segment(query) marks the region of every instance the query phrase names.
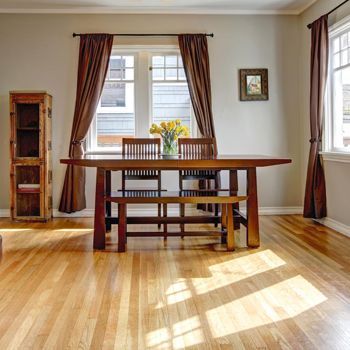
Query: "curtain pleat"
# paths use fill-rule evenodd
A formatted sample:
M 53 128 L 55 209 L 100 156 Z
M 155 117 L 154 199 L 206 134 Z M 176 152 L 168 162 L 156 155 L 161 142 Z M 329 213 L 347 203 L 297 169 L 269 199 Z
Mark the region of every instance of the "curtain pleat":
M 107 34 L 85 34 L 80 36 L 79 60 L 77 82 L 77 87 L 75 108 L 69 148 L 69 158 L 76 158 L 84 156 L 84 149 L 83 144 L 92 121 L 102 92 L 107 71 L 113 43 L 113 35 Z M 68 165 L 66 171 L 64 183 L 59 207 L 59 211 L 69 213 L 82 210 L 86 208 L 85 188 L 85 168 L 83 167 Z

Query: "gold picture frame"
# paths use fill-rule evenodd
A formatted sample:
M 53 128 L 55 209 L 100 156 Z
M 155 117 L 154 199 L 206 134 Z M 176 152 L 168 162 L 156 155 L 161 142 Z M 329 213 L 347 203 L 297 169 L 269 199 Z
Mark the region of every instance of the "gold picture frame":
M 268 82 L 268 69 L 240 69 L 240 101 L 265 101 L 269 99 Z

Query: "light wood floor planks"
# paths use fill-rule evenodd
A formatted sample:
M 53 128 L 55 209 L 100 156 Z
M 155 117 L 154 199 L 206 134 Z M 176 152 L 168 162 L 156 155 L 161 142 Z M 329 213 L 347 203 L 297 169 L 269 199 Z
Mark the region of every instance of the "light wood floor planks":
M 0 349 L 201 349 L 350 349 L 350 239 L 298 216 L 261 217 L 262 247 L 255 250 L 239 249 L 232 253 L 225 252 L 216 238 L 168 238 L 167 244 L 161 238 L 129 239 L 127 253 L 119 254 L 112 251 L 117 249 L 115 227 L 110 237 L 107 252 L 92 252 L 92 219 L 57 219 L 47 224 L 33 224 L 13 223 L 4 219 L 0 220 L 0 233 L 3 237 L 3 252 L 0 265 Z

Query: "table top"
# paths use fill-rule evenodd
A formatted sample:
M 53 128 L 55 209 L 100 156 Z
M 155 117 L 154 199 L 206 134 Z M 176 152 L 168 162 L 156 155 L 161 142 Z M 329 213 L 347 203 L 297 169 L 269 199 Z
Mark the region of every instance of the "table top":
M 229 169 L 263 167 L 291 163 L 292 159 L 260 155 L 218 155 L 210 158 L 202 157 L 170 156 L 156 155 L 158 156 L 139 156 L 129 155 L 114 154 L 110 155 L 86 155 L 80 158 L 62 159 L 59 161 L 64 164 L 68 164 L 86 167 L 96 167 L 114 170 L 127 170 L 131 169 L 148 170 L 180 170 L 201 169 L 205 170 L 212 169 L 224 170 Z

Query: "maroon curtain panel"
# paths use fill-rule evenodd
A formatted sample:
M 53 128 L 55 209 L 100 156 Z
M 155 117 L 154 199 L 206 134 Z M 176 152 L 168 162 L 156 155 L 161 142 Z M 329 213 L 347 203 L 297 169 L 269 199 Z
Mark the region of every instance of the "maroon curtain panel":
M 205 34 L 182 34 L 178 36 L 179 46 L 182 58 L 192 104 L 199 130 L 202 136 L 206 138 L 215 138 L 215 130 L 213 121 L 210 72 L 207 38 Z
M 85 34 L 80 37 L 79 59 L 75 108 L 69 148 L 69 158 L 76 158 L 84 155 L 84 149 L 83 144 L 93 118 L 102 92 L 110 58 L 113 42 L 113 35 L 107 34 Z M 59 211 L 69 213 L 82 210 L 86 208 L 85 188 L 85 168 L 77 166 L 68 165 L 66 171 L 64 183 L 59 207 Z
M 178 37 L 179 46 L 182 58 L 192 104 L 198 127 L 202 137 L 207 138 L 214 138 L 215 142 L 215 156 L 217 153 L 217 145 L 212 110 L 211 83 L 209 58 L 207 38 L 205 34 L 180 34 Z M 206 189 L 208 185 L 207 181 L 200 181 L 198 186 L 202 189 Z M 206 209 L 212 211 L 212 205 L 198 205 L 198 209 Z M 220 177 L 217 182 L 220 184 Z
M 321 157 L 319 153 L 321 147 L 322 139 L 323 122 L 325 93 L 328 69 L 329 46 L 328 27 L 328 16 L 326 15 L 312 23 L 311 32 L 311 57 L 310 92 L 310 128 L 311 132 L 310 147 L 304 204 L 304 217 L 309 218 L 324 218 L 327 214 L 325 176 Z

